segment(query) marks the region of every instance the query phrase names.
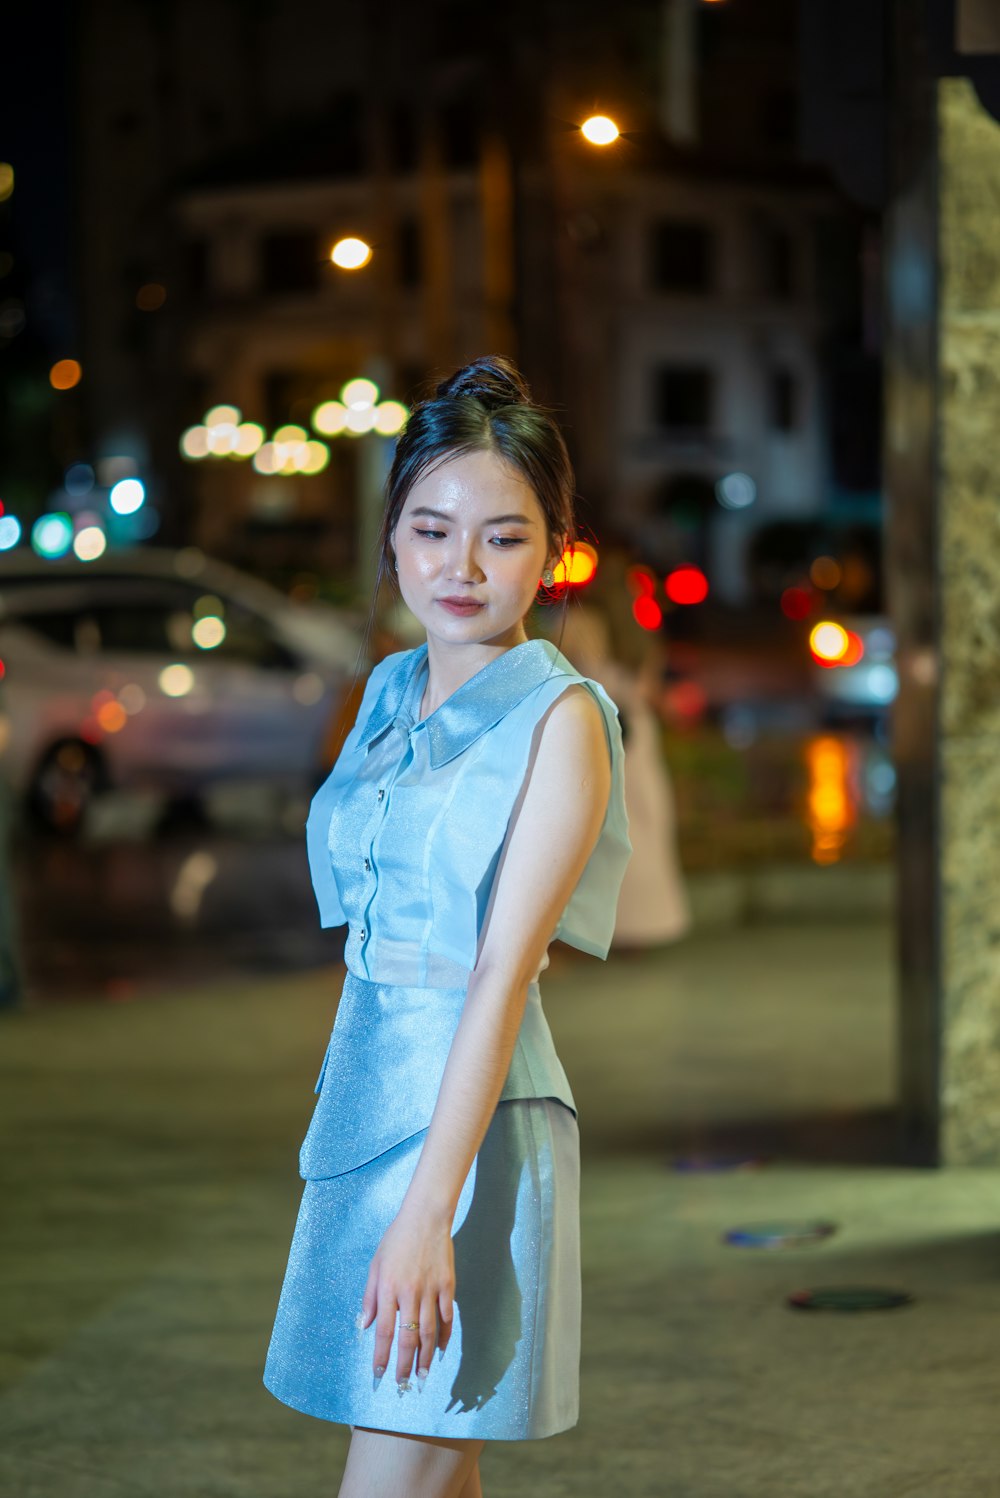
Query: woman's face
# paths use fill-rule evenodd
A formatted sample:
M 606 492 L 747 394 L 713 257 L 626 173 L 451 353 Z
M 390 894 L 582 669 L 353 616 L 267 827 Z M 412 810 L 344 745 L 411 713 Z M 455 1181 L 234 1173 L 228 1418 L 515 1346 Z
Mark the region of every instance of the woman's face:
M 559 559 L 549 548 L 544 513 L 529 483 L 495 452 L 478 451 L 442 461 L 413 485 L 405 501 L 392 536 L 402 599 L 427 631 L 428 637 L 450 644 L 473 643 L 513 644 L 524 640 L 523 620 L 535 597 L 543 569 Z M 471 606 L 463 609 L 450 608 L 445 601 L 458 599 Z

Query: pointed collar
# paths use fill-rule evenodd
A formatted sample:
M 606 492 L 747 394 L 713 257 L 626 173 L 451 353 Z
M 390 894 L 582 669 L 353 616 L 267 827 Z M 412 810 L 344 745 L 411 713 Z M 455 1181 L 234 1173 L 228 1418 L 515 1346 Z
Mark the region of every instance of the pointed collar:
M 574 670 L 555 646 L 547 640 L 533 638 L 507 650 L 476 672 L 418 726 L 427 728 L 430 764 L 436 769 L 461 752 L 504 717 L 550 674 L 565 674 Z M 415 682 L 428 655 L 427 642 L 404 655 L 388 675 L 357 743 L 365 750 L 394 723 L 406 734 L 416 725 L 417 703 L 413 701 Z

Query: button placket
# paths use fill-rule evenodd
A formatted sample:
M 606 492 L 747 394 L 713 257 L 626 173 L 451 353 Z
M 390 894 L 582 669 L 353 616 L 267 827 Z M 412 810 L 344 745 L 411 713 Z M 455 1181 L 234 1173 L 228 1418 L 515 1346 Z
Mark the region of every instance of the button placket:
M 370 851 L 374 852 L 374 844 L 386 814 L 386 801 L 387 787 L 383 785 L 377 787 L 376 806 L 382 808 L 377 825 L 371 827 L 369 843 Z M 389 773 L 390 785 L 397 777 L 408 755 L 404 753 L 403 757 Z M 358 930 L 359 940 L 364 943 L 370 933 L 369 928 L 362 925 Z M 372 873 L 374 867 L 372 859 L 368 856 L 363 856 L 365 873 Z M 371 892 L 366 903 L 366 910 L 369 908 L 376 892 L 378 880 L 376 874 Z M 362 960 L 367 968 L 367 964 L 362 953 Z

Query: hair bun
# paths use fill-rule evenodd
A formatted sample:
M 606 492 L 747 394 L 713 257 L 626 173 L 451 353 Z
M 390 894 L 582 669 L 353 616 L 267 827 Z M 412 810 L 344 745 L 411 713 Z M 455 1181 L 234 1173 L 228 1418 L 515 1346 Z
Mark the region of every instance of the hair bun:
M 435 399 L 474 398 L 489 410 L 505 406 L 531 403 L 530 390 L 514 364 L 504 356 L 480 357 L 437 385 Z

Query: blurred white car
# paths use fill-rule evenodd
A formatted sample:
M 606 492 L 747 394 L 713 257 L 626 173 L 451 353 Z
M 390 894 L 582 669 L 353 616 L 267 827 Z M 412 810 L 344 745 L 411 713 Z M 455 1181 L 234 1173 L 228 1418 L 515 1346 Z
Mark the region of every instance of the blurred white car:
M 356 675 L 367 675 L 359 628 L 326 604 L 295 604 L 272 587 L 194 549 L 141 548 L 111 553 L 93 562 L 41 560 L 26 549 L 0 557 L 0 654 L 5 692 L 6 731 L 0 740 L 0 771 L 39 819 L 53 827 L 74 831 L 92 794 L 108 788 L 147 788 L 175 797 L 196 796 L 214 782 L 265 779 L 291 791 L 314 788 L 321 776 L 331 724 Z

